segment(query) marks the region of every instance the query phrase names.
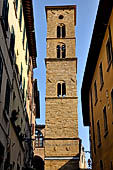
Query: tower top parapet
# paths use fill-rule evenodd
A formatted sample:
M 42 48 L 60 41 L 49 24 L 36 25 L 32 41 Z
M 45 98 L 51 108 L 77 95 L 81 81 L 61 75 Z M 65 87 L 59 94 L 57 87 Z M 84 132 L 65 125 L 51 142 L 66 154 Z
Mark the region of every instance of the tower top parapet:
M 76 26 L 76 5 L 66 5 L 64 6 L 47 6 L 45 7 L 46 15 L 46 20 L 48 16 L 47 11 L 49 10 L 53 11 L 51 10 L 63 10 L 61 9 L 65 10 L 69 9 L 68 10 L 74 9 L 74 23 Z

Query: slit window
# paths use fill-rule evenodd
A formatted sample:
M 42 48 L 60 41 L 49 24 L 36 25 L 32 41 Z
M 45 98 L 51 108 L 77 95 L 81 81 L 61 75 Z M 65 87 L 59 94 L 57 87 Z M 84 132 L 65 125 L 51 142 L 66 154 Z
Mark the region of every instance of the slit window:
M 60 45 L 57 45 L 57 58 L 60 58 Z
M 100 162 L 100 170 L 103 170 L 103 163 L 101 159 Z
M 63 25 L 62 28 L 62 38 L 65 38 L 66 33 L 65 29 L 65 25 Z
M 105 106 L 103 110 L 104 123 L 104 128 L 105 134 L 108 130 L 107 119 L 107 115 L 106 108 Z
M 0 92 L 1 94 L 1 90 L 2 80 L 3 68 L 2 56 L 1 49 L 0 51 Z
M 94 87 L 95 99 L 95 105 L 97 101 L 98 100 L 97 95 L 97 85 L 95 80 Z
M 4 109 L 7 113 L 8 114 L 9 114 L 9 110 L 10 98 L 10 86 L 8 80 L 7 81 L 6 88 L 5 101 Z
M 100 82 L 101 86 L 102 86 L 104 82 L 103 77 L 103 73 L 102 62 L 99 67 L 100 73 Z
M 22 20 L 22 2 L 20 6 L 20 10 L 19 21 L 20 30 L 21 32 Z
M 58 97 L 61 96 L 61 85 L 62 84 L 58 83 L 57 88 L 57 95 Z
M 109 35 L 108 40 L 106 46 L 106 50 L 107 56 L 108 66 L 110 64 L 113 56 L 112 46 L 112 42 L 111 31 L 110 24 L 108 28 L 109 32 Z
M 13 26 L 12 25 L 11 32 L 10 45 L 10 50 L 11 58 L 10 56 L 11 64 L 13 64 L 14 53 L 15 41 L 15 35 Z
M 100 124 L 98 119 L 97 126 L 97 136 L 98 142 L 98 146 L 100 146 L 101 142 L 101 137 L 100 128 Z
M 60 26 L 57 26 L 57 38 L 60 38 L 61 34 L 60 36 Z
M 66 87 L 65 83 L 62 83 L 62 96 L 65 96 L 66 94 Z
M 65 58 L 66 50 L 65 45 L 62 45 L 62 58 Z

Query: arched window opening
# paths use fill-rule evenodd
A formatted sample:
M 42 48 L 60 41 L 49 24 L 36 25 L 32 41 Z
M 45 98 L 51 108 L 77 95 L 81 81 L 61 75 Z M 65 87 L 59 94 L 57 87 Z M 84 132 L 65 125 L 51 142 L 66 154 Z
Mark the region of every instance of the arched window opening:
M 63 96 L 63 97 L 66 96 L 66 84 L 63 82 L 59 83 L 57 85 L 57 95 L 58 97 Z
M 60 38 L 61 34 L 60 36 L 60 26 L 57 26 L 57 38 Z
M 57 58 L 60 58 L 60 45 L 57 45 Z
M 61 96 L 61 85 L 62 84 L 58 83 L 57 88 L 57 95 L 58 97 Z
M 65 45 L 62 45 L 62 58 L 65 58 L 66 54 L 66 50 Z
M 64 38 L 66 36 L 65 25 L 63 25 L 62 28 L 62 38 Z
M 62 83 L 62 96 L 65 96 L 66 94 L 66 87 L 65 83 Z
M 43 147 L 43 135 L 41 131 L 40 130 L 36 130 L 35 135 L 35 146 L 36 148 Z

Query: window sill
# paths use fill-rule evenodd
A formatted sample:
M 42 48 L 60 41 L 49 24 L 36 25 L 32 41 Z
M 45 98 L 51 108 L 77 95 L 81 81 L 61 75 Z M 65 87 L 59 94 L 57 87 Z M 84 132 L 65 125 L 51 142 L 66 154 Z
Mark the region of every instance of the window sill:
M 106 130 L 104 136 L 104 138 L 106 138 L 108 134 L 108 130 Z
M 103 81 L 101 84 L 100 90 L 101 92 L 104 84 L 104 83 Z
M 111 66 L 112 60 L 110 60 L 110 63 L 109 61 L 107 71 L 108 73 Z

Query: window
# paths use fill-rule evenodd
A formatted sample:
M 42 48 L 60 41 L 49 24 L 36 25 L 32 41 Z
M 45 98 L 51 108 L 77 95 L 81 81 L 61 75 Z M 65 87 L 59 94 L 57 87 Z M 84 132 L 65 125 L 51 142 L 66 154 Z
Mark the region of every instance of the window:
M 20 83 L 20 88 L 22 88 L 22 79 L 23 67 L 21 62 L 21 71 L 20 78 L 20 82 L 19 85 Z
M 95 99 L 95 104 L 96 104 L 98 99 L 97 96 L 97 88 L 96 81 L 95 79 L 94 87 Z
M 99 121 L 98 119 L 97 126 L 97 133 L 98 145 L 99 147 L 101 144 L 101 140 L 100 127 Z
M 16 12 L 18 8 L 18 0 L 16 0 Z
M 58 97 L 63 96 L 63 97 L 66 96 L 66 87 L 65 83 L 58 83 L 57 86 L 57 95 Z
M 65 29 L 65 25 L 63 25 L 62 28 L 62 38 L 65 38 L 65 33 L 66 35 Z
M 40 130 L 36 130 L 35 135 L 35 146 L 36 148 L 41 147 L 43 147 L 43 135 L 41 131 Z
M 65 57 L 66 52 L 65 45 L 62 45 L 62 58 L 66 58 Z
M 60 26 L 57 26 L 57 38 L 60 38 Z
M 9 110 L 10 98 L 10 88 L 9 81 L 7 79 L 6 90 L 5 98 L 4 111 L 7 113 L 5 114 L 9 114 Z
M 66 94 L 66 87 L 65 83 L 62 83 L 62 96 L 65 96 Z
M 8 0 L 4 0 L 3 3 L 3 8 L 2 12 L 4 25 L 6 30 L 8 31 L 8 19 L 9 5 Z
M 11 32 L 10 45 L 10 56 L 11 64 L 13 64 L 14 53 L 15 39 L 15 35 L 13 26 L 12 25 Z
M 65 16 L 61 15 L 60 14 L 59 19 L 63 19 L 64 17 Z
M 100 73 L 100 82 L 102 88 L 104 82 L 103 79 L 103 73 L 102 62 L 99 67 Z
M 112 114 L 113 112 L 113 90 L 112 88 L 111 94 L 111 98 L 112 110 Z
M 61 96 L 61 84 L 59 82 L 57 85 L 57 95 L 58 97 Z
M 106 107 L 104 107 L 103 111 L 104 123 L 104 127 L 105 135 L 108 130 L 107 119 Z
M 20 5 L 20 9 L 19 22 L 20 30 L 21 32 L 22 20 L 22 2 Z
M 1 94 L 1 90 L 2 80 L 3 68 L 2 55 L 1 48 L 0 50 L 0 92 Z
M 66 49 L 65 44 L 61 45 L 57 45 L 57 58 L 65 58 L 66 56 Z
M 64 24 L 59 24 L 61 25 L 57 26 L 57 38 L 65 38 L 66 34 L 66 29 Z
M 109 36 L 106 46 L 107 57 L 108 65 L 110 65 L 112 58 L 113 55 L 112 50 L 112 43 L 111 30 L 110 26 L 108 27 L 109 31 Z
M 106 45 L 107 58 L 108 64 L 109 65 L 110 64 L 112 57 L 111 59 L 112 54 L 111 47 L 110 40 L 109 37 Z
M 60 45 L 57 45 L 57 58 L 60 58 Z
M 23 50 L 24 48 L 25 36 L 25 24 L 24 26 L 23 33 L 23 37 L 22 41 L 23 45 Z
M 103 170 L 103 163 L 101 159 L 100 162 L 100 170 Z
M 27 65 L 27 53 L 28 47 L 28 43 L 26 41 L 26 46 L 25 59 Z
M 24 77 L 23 85 L 22 96 L 24 102 L 24 100 L 25 92 L 24 94 L 25 86 L 25 79 Z

